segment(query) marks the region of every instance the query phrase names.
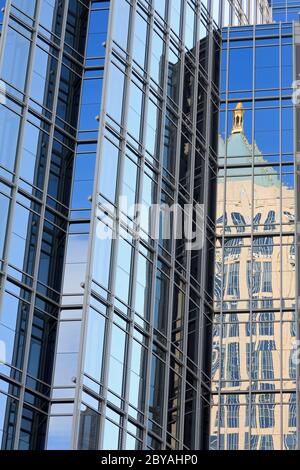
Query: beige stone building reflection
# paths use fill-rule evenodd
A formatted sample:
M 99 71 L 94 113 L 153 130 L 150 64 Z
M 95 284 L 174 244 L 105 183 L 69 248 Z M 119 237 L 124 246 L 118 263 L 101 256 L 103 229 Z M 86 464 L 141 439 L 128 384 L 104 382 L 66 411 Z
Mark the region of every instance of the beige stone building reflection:
M 216 274 L 215 281 L 215 317 L 213 347 L 213 408 L 211 423 L 211 447 L 225 449 L 293 449 L 296 444 L 296 372 L 293 360 L 293 348 L 296 332 L 294 310 L 295 301 L 294 198 L 294 172 L 282 174 L 280 167 L 269 157 L 263 157 L 255 142 L 252 146 L 244 133 L 244 120 L 248 117 L 240 102 L 233 113 L 233 127 L 227 143 L 220 137 L 219 150 L 219 159 L 221 166 L 226 158 L 226 174 L 221 168 L 218 183 Z

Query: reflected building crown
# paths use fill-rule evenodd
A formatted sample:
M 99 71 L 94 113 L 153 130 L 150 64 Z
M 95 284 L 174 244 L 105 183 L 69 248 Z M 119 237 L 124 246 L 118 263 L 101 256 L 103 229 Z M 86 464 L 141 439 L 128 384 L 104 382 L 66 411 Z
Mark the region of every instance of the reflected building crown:
M 243 104 L 240 102 L 239 102 L 236 107 L 236 108 L 233 112 L 233 121 L 232 134 L 244 133 L 244 112 Z

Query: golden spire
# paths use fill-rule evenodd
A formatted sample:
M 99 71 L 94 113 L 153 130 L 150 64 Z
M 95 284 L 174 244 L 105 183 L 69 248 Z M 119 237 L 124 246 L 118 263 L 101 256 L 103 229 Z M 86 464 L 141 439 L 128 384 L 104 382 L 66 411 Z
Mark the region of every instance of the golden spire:
M 244 133 L 244 110 L 243 105 L 241 102 L 237 104 L 236 108 L 233 112 L 233 121 L 232 134 L 243 133 Z

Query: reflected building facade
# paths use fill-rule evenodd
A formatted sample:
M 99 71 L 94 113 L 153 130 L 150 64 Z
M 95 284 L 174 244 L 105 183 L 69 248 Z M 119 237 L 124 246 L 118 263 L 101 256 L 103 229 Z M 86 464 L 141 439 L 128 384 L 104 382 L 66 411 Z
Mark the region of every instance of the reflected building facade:
M 297 338 L 296 308 L 295 191 L 295 168 L 292 91 L 293 73 L 293 24 L 274 25 L 240 28 L 228 28 L 223 31 L 221 104 L 218 172 L 216 269 L 215 274 L 215 316 L 213 334 L 211 448 L 233 450 L 241 449 L 264 450 L 297 448 L 297 410 L 296 387 L 297 373 L 294 358 L 294 344 Z
M 240 2 L 179 0 L 116 0 L 1 0 L 0 78 L 6 88 L 0 106 L 0 352 L 0 440 L 2 449 L 200 449 L 208 446 L 211 396 L 210 357 L 214 312 L 213 281 L 215 193 L 217 173 L 220 50 L 222 43 L 220 26 L 271 22 L 268 0 Z M 149 217 L 138 220 L 134 205 L 140 203 L 149 208 L 153 204 L 204 204 L 204 244 L 201 250 L 187 251 L 183 242 L 173 236 L 151 239 Z M 126 197 L 130 206 L 120 204 L 120 196 Z M 285 194 L 288 200 L 292 190 L 287 183 Z M 272 216 L 265 226 L 277 225 Z M 270 188 L 277 178 L 270 173 Z M 292 215 L 293 211 L 288 202 L 285 210 Z M 286 245 L 292 236 L 290 224 Z M 242 107 L 237 111 L 247 120 Z

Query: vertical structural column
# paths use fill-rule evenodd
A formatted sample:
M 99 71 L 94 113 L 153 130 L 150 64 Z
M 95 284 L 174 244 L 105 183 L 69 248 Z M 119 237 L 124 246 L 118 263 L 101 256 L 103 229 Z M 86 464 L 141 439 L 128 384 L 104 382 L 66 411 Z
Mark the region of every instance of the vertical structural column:
M 297 22 L 294 26 L 294 93 L 293 99 L 294 109 L 295 151 L 295 199 L 296 233 L 296 293 L 296 310 L 297 332 L 297 345 L 300 338 L 299 312 L 300 310 L 300 275 L 299 270 L 300 248 L 300 167 L 300 86 L 298 86 L 300 79 L 300 24 Z M 300 417 L 299 394 L 299 383 L 300 375 L 299 364 L 297 364 L 297 448 L 300 449 L 300 436 L 299 431 Z M 297 360 L 299 356 L 297 353 Z

